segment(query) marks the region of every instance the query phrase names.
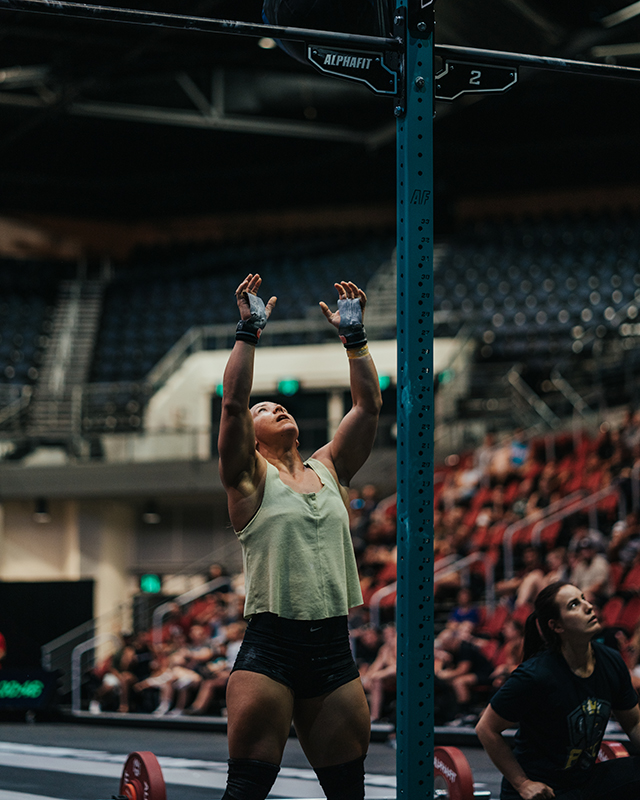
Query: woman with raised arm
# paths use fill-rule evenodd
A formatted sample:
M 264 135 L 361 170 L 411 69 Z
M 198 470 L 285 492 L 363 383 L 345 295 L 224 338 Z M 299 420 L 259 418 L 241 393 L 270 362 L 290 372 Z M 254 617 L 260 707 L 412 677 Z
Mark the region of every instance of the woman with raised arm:
M 229 768 L 225 800 L 265 800 L 276 778 L 291 723 L 328 799 L 357 800 L 364 798 L 364 761 L 370 736 L 370 716 L 365 696 L 350 649 L 347 622 L 348 609 L 362 603 L 347 514 L 347 486 L 373 447 L 381 405 L 378 376 L 369 352 L 362 318 L 367 296 L 353 282 L 337 282 L 338 310 L 332 313 L 324 302 L 319 303 L 327 320 L 336 327 L 347 352 L 353 405 L 340 424 L 333 439 L 304 463 L 298 451 L 298 428 L 292 416 L 277 402 L 262 402 L 250 407 L 256 344 L 277 300 L 274 296 L 265 304 L 257 295 L 261 282 L 260 275 L 248 274 L 235 293 L 240 314 L 235 343 L 224 374 L 219 442 L 220 474 L 227 493 L 230 518 L 243 549 L 246 599 L 244 614 L 250 621 L 227 688 Z
M 545 800 L 550 797 L 565 800 L 638 800 L 640 796 L 640 755 L 596 763 L 606 726 L 612 710 L 636 751 L 640 750 L 640 713 L 637 696 L 631 684 L 629 672 L 619 653 L 593 640 L 602 630 L 592 606 L 576 586 L 560 581 L 543 588 L 535 600 L 535 609 L 526 622 L 524 643 L 524 660 L 494 696 L 477 725 L 476 731 L 484 748 L 503 775 L 501 800 Z M 507 728 L 518 728 L 513 752 L 501 734 Z

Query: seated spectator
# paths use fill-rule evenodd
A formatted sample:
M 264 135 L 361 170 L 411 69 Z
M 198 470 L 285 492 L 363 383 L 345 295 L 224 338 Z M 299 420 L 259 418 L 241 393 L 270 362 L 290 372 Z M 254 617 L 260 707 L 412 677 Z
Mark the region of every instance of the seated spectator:
M 182 713 L 186 700 L 187 690 L 192 690 L 199 686 L 202 679 L 198 673 L 172 662 L 172 655 L 165 652 L 160 652 L 152 664 L 152 672 L 150 677 L 138 683 L 134 684 L 133 689 L 139 692 L 149 688 L 158 688 L 160 693 L 160 701 L 153 714 L 157 716 L 169 715 L 176 695 L 181 704 L 177 704 L 174 710 L 176 714 Z
M 465 632 L 463 627 L 457 630 L 447 628 L 438 636 L 434 673 L 436 678 L 449 684 L 454 690 L 459 707 L 462 714 L 468 714 L 474 686 L 489 684 L 493 670 L 492 664 L 475 644 L 465 638 Z
M 475 465 L 480 472 L 481 478 L 481 484 L 488 487 L 490 480 L 490 475 L 491 463 L 496 451 L 496 445 L 495 434 L 492 432 L 486 432 L 482 445 L 476 449 L 474 456 Z
M 247 624 L 243 621 L 229 624 L 225 631 L 223 644 L 216 651 L 211 660 L 201 666 L 199 673 L 203 679 L 193 704 L 184 710 L 184 714 L 190 716 L 199 716 L 212 713 L 212 704 L 219 706 L 213 710 L 220 712 L 220 704 L 224 698 L 228 680 L 243 640 Z
M 556 547 L 547 554 L 545 561 L 546 571 L 543 581 L 543 586 L 559 581 L 567 581 L 569 574 L 569 565 L 567 559 L 566 549 L 562 547 Z
M 502 633 L 503 643 L 491 660 L 494 667 L 491 677 L 493 687 L 499 688 L 521 662 L 522 658 L 522 651 L 524 627 L 521 623 L 512 619 L 508 619 L 503 626 Z
M 185 619 L 180 605 L 176 603 L 172 603 L 168 614 L 164 617 L 161 634 L 161 641 L 168 644 L 174 637 L 185 633 L 190 621 Z
M 606 558 L 597 551 L 598 545 L 591 536 L 585 536 L 576 545 L 576 560 L 571 570 L 570 581 L 582 591 L 589 602 L 601 606 L 611 594 L 610 583 L 610 565 Z
M 377 629 L 368 623 L 358 628 L 353 629 L 350 634 L 354 645 L 354 657 L 362 679 L 366 673 L 375 660 L 378 654 L 380 646 L 380 638 Z
M 514 434 L 510 447 L 510 465 L 512 472 L 518 473 L 522 471 L 530 455 L 530 449 L 528 444 L 525 440 L 523 429 L 518 429 Z
M 510 479 L 512 475 L 512 463 L 511 442 L 507 440 L 503 439 L 499 444 L 495 446 L 490 466 L 491 481 L 492 485 L 499 484 L 505 485 Z
M 539 553 L 534 547 L 526 547 L 522 554 L 523 568 L 516 577 L 497 582 L 495 589 L 498 596 L 508 598 L 516 608 L 526 604 L 532 604 L 544 583 L 544 575 L 541 565 Z
M 470 589 L 463 587 L 458 591 L 457 598 L 457 606 L 454 608 L 449 616 L 449 624 L 453 623 L 458 624 L 464 622 L 470 622 L 474 630 L 478 624 L 480 619 L 478 609 L 472 602 L 472 595 Z
M 590 539 L 594 545 L 597 552 L 602 553 L 606 553 L 609 542 L 602 532 L 594 528 L 589 528 L 583 524 L 573 529 L 568 548 L 569 554 L 576 553 L 579 544 L 585 539 Z
M 188 628 L 195 624 L 204 626 L 208 631 L 211 636 L 215 636 L 219 627 L 221 627 L 224 621 L 225 607 L 223 596 L 219 593 L 209 593 L 194 601 L 189 609 L 183 618 L 183 623 L 187 624 Z
M 360 582 L 365 604 L 370 604 L 372 597 L 381 589 L 395 581 L 397 576 L 397 552 L 395 547 L 391 548 L 386 546 L 369 544 L 364 552 L 360 570 L 361 578 Z
M 134 644 L 135 637 L 130 634 L 122 634 L 122 646 L 108 660 L 105 664 L 100 684 L 94 693 L 89 705 L 89 711 L 93 714 L 98 714 L 103 710 L 102 705 L 117 705 L 118 712 L 125 713 L 129 711 L 130 698 L 129 696 L 131 688 L 136 681 L 136 677 L 132 670 L 136 655 Z
M 226 568 L 219 563 L 216 562 L 211 564 L 208 570 L 207 581 L 219 581 L 219 585 L 211 590 L 214 593 L 218 593 L 224 595 L 231 592 L 231 579 Z
M 213 656 L 213 646 L 207 629 L 203 625 L 195 624 L 190 627 L 188 635 L 188 643 L 173 655 L 173 663 L 187 668 L 197 672 L 201 666 L 209 661 Z
M 633 634 L 627 644 L 628 664 L 630 670 L 632 683 L 636 691 L 640 696 L 640 623 L 636 628 Z
M 621 595 L 628 598 L 631 596 L 640 594 L 640 548 L 636 553 L 633 560 L 625 569 L 621 577 L 618 589 Z
M 630 566 L 640 548 L 640 526 L 638 522 L 637 514 L 633 513 L 627 515 L 625 519 L 616 522 L 612 528 L 611 537 L 606 551 L 609 562 L 619 562 L 625 567 Z
M 129 667 L 130 672 L 134 675 L 135 679 L 133 685 L 147 679 L 151 674 L 151 665 L 155 657 L 151 642 L 151 634 L 147 631 L 141 631 L 136 634 L 133 644 L 135 654 Z M 153 711 L 157 704 L 156 693 L 153 689 L 148 691 L 130 693 L 130 699 L 135 702 L 134 710 L 145 713 Z
M 371 713 L 371 718 L 374 722 L 380 720 L 383 708 L 385 692 L 395 691 L 397 667 L 396 629 L 394 625 L 387 625 L 383 630 L 383 643 L 376 658 L 364 676 L 363 685 L 369 700 Z

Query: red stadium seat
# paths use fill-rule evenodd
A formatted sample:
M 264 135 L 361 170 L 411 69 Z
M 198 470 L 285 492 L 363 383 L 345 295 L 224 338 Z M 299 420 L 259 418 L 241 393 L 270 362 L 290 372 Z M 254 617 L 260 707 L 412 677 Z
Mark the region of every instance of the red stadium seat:
M 602 623 L 604 627 L 614 627 L 617 623 L 617 621 L 624 607 L 625 601 L 620 597 L 612 597 L 605 605 L 602 610 Z
M 631 635 L 640 621 L 640 597 L 635 597 L 628 601 L 617 620 L 617 625 L 625 629 Z
M 509 616 L 509 612 L 506 606 L 502 605 L 498 605 L 491 614 L 489 614 L 484 624 L 479 633 L 490 638 L 497 638 L 500 633 L 505 622 Z
M 624 565 L 619 562 L 612 562 L 610 565 L 610 580 L 613 591 L 616 592 L 618 589 L 624 570 Z
M 534 609 L 533 604 L 526 603 L 522 605 L 517 607 L 512 614 L 512 619 L 520 624 L 524 625 L 527 619 Z
M 623 579 L 619 587 L 621 592 L 635 592 L 640 591 L 640 564 L 635 564 L 629 571 Z

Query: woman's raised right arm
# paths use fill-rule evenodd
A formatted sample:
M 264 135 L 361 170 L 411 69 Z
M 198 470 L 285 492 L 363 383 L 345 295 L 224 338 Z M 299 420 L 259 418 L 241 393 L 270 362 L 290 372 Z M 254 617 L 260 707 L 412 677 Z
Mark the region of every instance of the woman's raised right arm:
M 219 468 L 222 481 L 227 490 L 236 489 L 245 495 L 255 488 L 255 476 L 257 460 L 254 429 L 249 404 L 253 378 L 255 351 L 261 332 L 276 302 L 276 298 L 272 296 L 266 307 L 256 295 L 262 281 L 259 275 L 249 274 L 236 289 L 236 298 L 241 318 L 236 334 L 236 341 L 226 366 L 223 378 L 222 410 L 218 440 Z

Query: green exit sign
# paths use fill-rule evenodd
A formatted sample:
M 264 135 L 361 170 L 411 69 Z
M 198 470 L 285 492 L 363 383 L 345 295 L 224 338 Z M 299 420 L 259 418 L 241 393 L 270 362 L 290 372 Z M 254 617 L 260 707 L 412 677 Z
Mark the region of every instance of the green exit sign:
M 151 593 L 155 594 L 161 592 L 161 578 L 156 574 L 146 574 L 141 576 L 140 581 L 140 590 L 144 593 Z

